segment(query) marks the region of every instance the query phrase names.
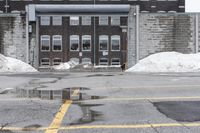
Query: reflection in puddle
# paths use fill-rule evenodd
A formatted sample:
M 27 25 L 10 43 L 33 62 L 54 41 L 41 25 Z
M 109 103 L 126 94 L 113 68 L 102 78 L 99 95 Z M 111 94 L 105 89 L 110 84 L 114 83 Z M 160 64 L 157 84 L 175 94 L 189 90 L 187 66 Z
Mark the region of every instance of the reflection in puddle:
M 94 121 L 98 121 L 103 120 L 103 114 L 101 112 L 95 111 L 92 110 L 91 107 L 100 106 L 102 106 L 102 104 L 86 104 L 78 103 L 78 106 L 80 106 L 83 114 L 81 118 L 76 121 L 75 121 L 69 124 L 72 125 L 76 125 L 90 123 Z

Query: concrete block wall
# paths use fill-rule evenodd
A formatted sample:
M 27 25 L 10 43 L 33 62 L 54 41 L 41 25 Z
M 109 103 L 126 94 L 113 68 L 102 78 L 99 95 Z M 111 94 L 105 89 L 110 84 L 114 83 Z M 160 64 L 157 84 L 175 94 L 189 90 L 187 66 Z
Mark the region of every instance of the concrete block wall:
M 25 30 L 26 32 L 25 22 L 25 18 L 21 16 L 19 15 L 21 14 L 1 14 L 0 17 L 0 44 L 1 50 L 0 52 L 6 56 L 12 57 L 23 61 L 25 62 L 26 60 L 26 35 Z
M 177 14 L 176 16 L 175 14 L 174 21 L 175 23 L 174 28 L 175 32 L 174 37 L 174 51 L 175 51 L 187 54 L 190 53 L 195 53 L 195 38 L 196 32 L 195 27 L 196 29 L 195 20 L 196 22 L 195 14 Z
M 166 13 L 168 14 L 158 13 L 140 13 L 139 18 L 139 59 L 142 59 L 152 54 L 160 52 L 175 51 L 182 53 L 188 54 L 189 53 L 195 53 L 198 46 L 198 51 L 200 51 L 200 14 L 194 13 L 189 14 L 185 13 L 178 14 L 174 14 Z M 133 37 L 132 40 L 128 39 L 128 43 L 129 47 L 133 46 L 134 47 L 136 46 L 135 37 L 136 39 L 135 32 L 131 33 L 128 33 L 133 35 L 127 35 Z M 133 55 L 137 52 L 134 51 L 130 51 L 128 48 L 128 55 Z M 129 62 L 130 61 L 132 60 L 128 59 L 128 65 L 129 64 L 134 65 L 135 61 Z M 133 22 L 128 24 L 135 26 L 135 21 L 132 21 Z M 195 20 L 198 19 L 198 21 Z M 130 65 L 127 66 L 130 67 Z M 127 26 L 130 27 L 132 26 Z M 197 37 L 197 42 L 196 40 Z
M 140 59 L 141 59 L 151 54 L 164 51 L 173 51 L 174 37 L 174 17 L 173 15 L 159 14 L 140 14 L 140 23 L 139 28 L 140 40 L 139 47 Z

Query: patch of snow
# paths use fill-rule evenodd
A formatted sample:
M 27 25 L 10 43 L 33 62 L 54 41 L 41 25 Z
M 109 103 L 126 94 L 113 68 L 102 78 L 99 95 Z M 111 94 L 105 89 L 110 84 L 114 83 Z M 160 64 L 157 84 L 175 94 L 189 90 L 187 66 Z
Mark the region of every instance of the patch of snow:
M 5 57 L 5 56 L 0 54 L 0 72 L 37 72 L 37 70 L 28 64 L 25 63 L 19 60 L 9 57 Z
M 52 67 L 55 69 L 58 70 L 67 70 L 71 68 L 73 68 L 77 65 L 79 64 L 79 63 L 73 60 L 63 63 L 60 64 L 60 65 Z
M 141 60 L 134 66 L 125 71 L 127 72 L 200 72 L 200 53 L 196 54 L 184 54 L 176 52 L 161 52 L 163 53 L 159 53 L 151 55 Z

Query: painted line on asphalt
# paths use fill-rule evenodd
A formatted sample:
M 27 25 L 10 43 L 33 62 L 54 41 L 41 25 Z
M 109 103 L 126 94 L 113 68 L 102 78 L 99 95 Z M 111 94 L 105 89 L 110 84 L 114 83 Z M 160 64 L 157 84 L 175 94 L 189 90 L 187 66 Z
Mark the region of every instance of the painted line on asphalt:
M 111 98 L 97 99 L 92 99 L 88 100 L 76 101 L 79 102 L 91 102 L 106 101 L 135 101 L 150 100 L 199 100 L 200 98 L 200 96 L 191 96 L 185 97 L 187 96 L 180 97 L 182 96 L 179 96 L 175 97 L 115 97 Z
M 57 131 L 60 130 L 69 130 L 86 129 L 139 129 L 152 128 L 156 128 L 173 127 L 200 127 L 200 123 L 159 123 L 161 124 L 157 123 L 159 124 L 141 124 L 127 125 L 123 124 L 125 125 L 86 125 L 72 126 L 60 127 L 56 129 Z M 34 128 L 28 128 L 12 127 L 5 127 L 1 129 L 0 130 L 0 131 L 4 131 L 8 130 L 13 131 L 42 131 L 48 129 L 48 127 Z
M 63 105 L 62 105 L 57 113 L 54 118 L 52 122 L 48 128 L 46 129 L 45 133 L 57 133 L 61 125 L 63 119 L 65 115 L 73 101 L 71 100 L 66 100 Z M 80 90 L 74 90 L 73 94 L 71 95 L 74 96 L 78 95 L 79 91 Z
M 200 123 L 164 123 L 162 124 L 144 124 L 128 125 L 90 125 L 86 126 L 88 125 L 82 126 L 72 126 L 62 127 L 58 129 L 60 130 L 69 130 L 84 129 L 137 129 L 152 128 L 157 128 L 161 127 L 159 128 L 166 127 L 200 127 Z

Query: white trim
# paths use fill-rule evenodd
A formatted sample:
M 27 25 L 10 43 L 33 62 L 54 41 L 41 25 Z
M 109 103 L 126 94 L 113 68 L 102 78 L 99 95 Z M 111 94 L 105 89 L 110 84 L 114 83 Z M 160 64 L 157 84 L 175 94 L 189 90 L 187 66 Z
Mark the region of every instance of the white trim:
M 40 38 L 40 48 L 41 52 L 49 52 L 50 50 L 50 40 L 51 40 L 50 35 L 41 35 Z M 49 42 L 49 50 L 42 50 L 42 39 L 43 41 L 42 37 L 48 37 L 49 39 L 45 39 L 43 40 L 48 40 Z
M 55 52 L 61 52 L 62 50 L 62 35 L 53 35 L 52 38 L 52 51 Z M 58 40 L 61 41 L 61 45 L 59 46 L 61 46 L 61 50 L 54 50 L 54 40 Z M 55 39 L 56 37 L 60 37 L 60 39 Z
M 80 47 L 79 44 L 80 44 L 79 39 L 79 35 L 70 35 L 70 40 L 69 38 L 70 44 L 70 51 L 77 52 L 78 52 L 80 48 L 79 47 Z M 78 41 L 78 49 L 76 50 L 72 50 L 71 47 L 72 44 L 71 43 L 72 40 L 77 40 Z
M 99 38 L 99 51 L 103 51 L 108 51 L 109 42 L 109 38 L 108 35 L 100 35 Z M 100 47 L 100 41 L 103 40 L 107 40 L 107 49 L 103 49 L 101 50 Z
M 121 49 L 121 39 L 120 35 L 112 35 L 111 38 L 111 51 L 120 51 Z M 119 49 L 118 50 L 114 50 L 112 46 L 114 46 L 112 44 L 112 40 L 119 40 Z
M 91 51 L 91 35 L 82 35 L 82 39 L 81 44 L 82 51 Z M 85 40 L 90 39 L 90 49 L 88 50 L 84 50 L 83 47 L 83 42 L 84 38 Z

